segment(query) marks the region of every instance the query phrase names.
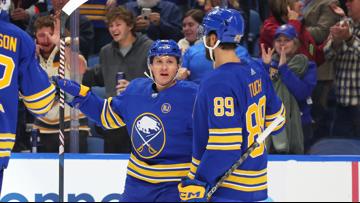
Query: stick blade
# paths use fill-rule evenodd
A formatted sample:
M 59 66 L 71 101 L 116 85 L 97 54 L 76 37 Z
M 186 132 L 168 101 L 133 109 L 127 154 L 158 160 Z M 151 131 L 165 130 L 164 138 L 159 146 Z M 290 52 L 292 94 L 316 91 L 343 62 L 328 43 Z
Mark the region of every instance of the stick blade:
M 69 2 L 63 7 L 62 11 L 68 15 L 69 17 L 73 12 L 74 11 L 84 3 L 88 1 L 86 0 L 69 0 Z

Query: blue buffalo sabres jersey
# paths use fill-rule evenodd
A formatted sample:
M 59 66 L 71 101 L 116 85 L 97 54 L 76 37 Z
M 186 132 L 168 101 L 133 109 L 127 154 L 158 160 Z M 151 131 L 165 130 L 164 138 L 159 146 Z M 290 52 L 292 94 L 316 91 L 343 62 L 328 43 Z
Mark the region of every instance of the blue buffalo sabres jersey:
M 270 80 L 263 68 L 254 62 L 250 64 L 243 62 L 241 63 L 228 63 L 221 66 L 206 76 L 200 84 L 196 102 L 194 109 L 194 137 L 192 165 L 189 178 L 206 182 L 209 186 L 213 187 L 216 183 L 225 173 L 241 156 L 254 141 L 275 118 L 279 115 L 284 115 L 285 111 L 284 107 L 274 91 Z M 214 197 L 219 197 L 231 200 L 254 201 L 263 200 L 267 198 L 267 154 L 264 143 L 254 150 L 240 167 L 234 171 L 214 194 Z M 272 134 L 278 133 L 284 127 L 283 121 Z
M 0 20 L 0 105 L 0 163 L 2 167 L 6 167 L 9 159 L 10 153 L 14 145 L 17 119 L 17 111 L 19 96 L 21 96 L 27 108 L 33 113 L 41 116 L 51 109 L 53 101 L 55 97 L 55 87 L 49 83 L 48 77 L 39 65 L 35 57 L 35 46 L 33 40 L 24 32 L 12 24 L 4 21 Z
M 192 112 L 196 94 L 197 88 L 196 84 L 186 81 L 178 81 L 175 85 L 157 93 L 153 89 L 153 81 L 147 78 L 140 78 L 132 81 L 125 91 L 119 96 L 103 100 L 89 92 L 80 104 L 80 110 L 99 124 L 107 129 L 118 128 L 126 124 L 129 133 L 131 137 L 132 147 L 132 151 L 128 166 L 127 174 L 135 178 L 151 183 L 172 182 L 179 181 L 188 174 L 191 163 L 192 139 Z

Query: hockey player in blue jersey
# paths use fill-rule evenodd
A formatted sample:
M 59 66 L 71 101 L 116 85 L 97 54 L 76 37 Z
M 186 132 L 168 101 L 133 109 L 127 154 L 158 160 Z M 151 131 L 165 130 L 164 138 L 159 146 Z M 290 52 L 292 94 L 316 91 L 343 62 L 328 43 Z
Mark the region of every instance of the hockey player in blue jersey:
M 235 49 L 244 33 L 244 22 L 241 14 L 236 10 L 217 8 L 207 14 L 203 22 L 205 31 L 204 44 L 206 45 L 209 58 L 215 62 L 215 70 L 207 75 L 200 84 L 194 109 L 194 135 L 192 166 L 190 171 L 189 178 L 183 180 L 179 185 L 179 194 L 182 201 L 206 201 L 208 192 L 226 172 L 241 156 L 254 141 L 277 116 L 285 114 L 284 107 L 274 91 L 269 77 L 262 66 L 251 60 L 244 61 L 236 56 Z M 251 153 L 249 157 L 231 174 L 213 195 L 211 201 L 218 202 L 261 201 L 267 199 L 267 152 L 263 143 Z M 273 131 L 274 135 L 283 129 L 284 121 Z
M 7 168 L 11 152 L 15 142 L 17 117 L 17 111 L 19 96 L 19 92 L 26 106 L 33 114 L 42 115 L 51 109 L 55 96 L 55 87 L 51 85 L 46 74 L 39 65 L 35 57 L 35 45 L 32 39 L 23 31 L 11 23 L 7 22 L 7 14 L 2 11 L 3 7 L 10 1 L 0 0 L 0 193 L 1 189 L 4 169 Z
M 126 124 L 132 143 L 132 152 L 129 161 L 123 201 L 150 202 L 173 202 L 180 201 L 177 190 L 177 186 L 180 180 L 188 174 L 191 163 L 192 139 L 192 113 L 197 87 L 193 82 L 175 80 L 180 64 L 181 52 L 176 42 L 169 40 L 159 40 L 154 42 L 149 51 L 148 58 L 150 73 L 149 78 L 141 78 L 133 80 L 122 94 L 116 97 L 101 100 L 85 87 L 77 84 L 72 81 L 56 79 L 59 87 L 76 98 L 69 104 L 77 107 L 89 117 L 105 128 L 117 128 Z

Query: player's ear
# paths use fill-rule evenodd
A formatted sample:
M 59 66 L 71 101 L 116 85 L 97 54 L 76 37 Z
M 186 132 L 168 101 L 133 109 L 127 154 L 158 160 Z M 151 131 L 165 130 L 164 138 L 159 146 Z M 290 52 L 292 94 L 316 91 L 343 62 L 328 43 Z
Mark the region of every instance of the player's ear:
M 215 45 L 218 39 L 216 34 L 215 33 L 211 33 L 209 36 L 209 45 L 212 47 Z

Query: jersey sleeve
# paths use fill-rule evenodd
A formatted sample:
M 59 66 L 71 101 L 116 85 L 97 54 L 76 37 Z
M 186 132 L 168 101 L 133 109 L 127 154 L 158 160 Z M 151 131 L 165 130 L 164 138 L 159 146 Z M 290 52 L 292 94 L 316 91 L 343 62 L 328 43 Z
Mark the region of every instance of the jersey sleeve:
M 242 124 L 240 104 L 238 104 L 231 88 L 225 84 L 216 84 L 204 91 L 205 93 L 198 96 L 195 109 L 194 116 L 200 116 L 194 118 L 204 122 L 202 126 L 194 126 L 195 131 L 199 127 L 208 129 L 202 132 L 194 133 L 194 153 L 191 170 L 189 177 L 197 179 L 206 182 L 211 186 L 214 186 L 219 178 L 239 159 L 241 154 L 240 151 L 243 140 L 242 133 Z M 201 112 L 201 108 L 207 112 Z
M 20 93 L 22 94 L 25 106 L 33 113 L 38 115 L 42 115 L 47 113 L 52 107 L 55 97 L 56 89 L 55 91 L 55 86 L 50 83 L 48 77 L 46 73 L 40 66 L 35 56 L 35 48 L 34 43 L 29 36 L 24 33 L 23 32 L 21 40 L 21 44 L 19 50 L 21 52 L 20 57 L 18 62 L 19 68 L 19 85 Z
M 265 75 L 266 87 L 266 96 L 267 100 L 266 101 L 265 122 L 265 127 L 267 127 L 280 115 L 285 118 L 285 116 L 286 112 L 285 107 L 280 99 L 277 95 L 274 89 L 270 79 L 269 76 Z M 286 122 L 286 118 L 284 121 L 279 124 L 271 134 L 275 135 L 281 132 L 284 128 Z
M 79 108 L 81 111 L 83 113 L 92 120 L 96 122 L 100 126 L 106 129 L 114 129 L 119 128 L 125 125 L 121 115 L 121 108 L 123 101 L 123 97 L 121 96 L 115 97 L 111 97 L 107 99 L 103 99 L 99 97 L 91 92 L 90 92 L 84 97 L 79 96 L 74 99 L 76 99 L 75 103 L 79 103 Z

